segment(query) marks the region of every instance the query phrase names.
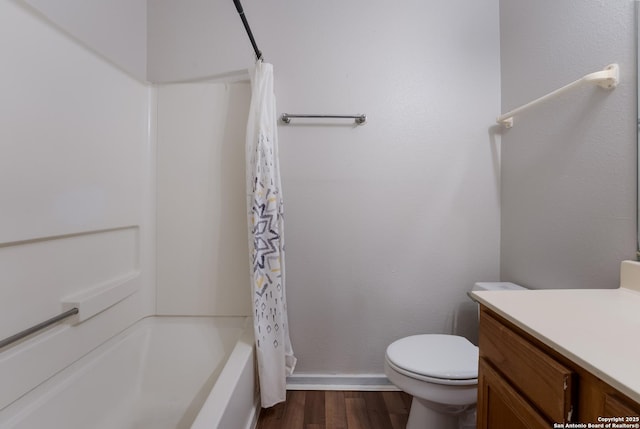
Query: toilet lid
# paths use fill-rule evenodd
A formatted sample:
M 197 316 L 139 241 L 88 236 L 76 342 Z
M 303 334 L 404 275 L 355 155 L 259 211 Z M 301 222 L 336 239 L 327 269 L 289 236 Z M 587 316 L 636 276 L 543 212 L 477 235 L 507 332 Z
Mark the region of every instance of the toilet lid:
M 451 335 L 426 334 L 406 337 L 392 343 L 387 349 L 387 359 L 394 365 L 406 371 L 420 375 L 434 378 L 456 380 L 478 378 L 478 363 L 479 355 L 477 347 L 463 337 Z

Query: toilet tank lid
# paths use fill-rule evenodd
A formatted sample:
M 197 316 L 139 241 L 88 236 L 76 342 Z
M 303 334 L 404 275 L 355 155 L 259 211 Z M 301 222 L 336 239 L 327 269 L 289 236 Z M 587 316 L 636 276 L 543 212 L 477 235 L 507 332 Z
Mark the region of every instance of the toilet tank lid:
M 527 289 L 522 286 L 509 282 L 476 282 L 472 290 L 476 291 L 491 290 L 522 290 Z

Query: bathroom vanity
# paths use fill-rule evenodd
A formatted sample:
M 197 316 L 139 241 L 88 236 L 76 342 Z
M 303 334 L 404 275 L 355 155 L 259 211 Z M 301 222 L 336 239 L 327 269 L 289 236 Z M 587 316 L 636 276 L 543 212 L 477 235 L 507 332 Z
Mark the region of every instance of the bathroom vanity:
M 474 292 L 470 295 L 481 304 L 479 345 L 480 349 L 478 392 L 478 429 L 508 428 L 517 429 L 602 427 L 603 428 L 640 428 L 640 292 L 624 288 L 613 290 L 541 290 L 488 292 Z

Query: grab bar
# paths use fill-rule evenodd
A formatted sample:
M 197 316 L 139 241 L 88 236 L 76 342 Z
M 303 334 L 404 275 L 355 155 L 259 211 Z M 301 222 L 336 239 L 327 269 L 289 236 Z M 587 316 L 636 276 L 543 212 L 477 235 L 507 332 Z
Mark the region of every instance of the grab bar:
M 11 336 L 4 339 L 0 341 L 0 349 L 8 345 L 18 341 L 34 333 L 39 331 L 64 319 L 73 315 L 78 314 L 79 309 L 75 307 L 71 309 L 51 318 L 31 327 Z
M 366 123 L 366 114 L 348 115 L 331 115 L 309 114 L 293 114 L 283 113 L 280 118 L 283 123 L 289 124 L 292 118 L 326 118 L 349 119 L 355 119 L 355 123 L 359 125 Z
M 506 128 L 511 128 L 513 125 L 513 117 L 517 114 L 533 106 L 545 101 L 569 90 L 577 86 L 587 83 L 593 83 L 605 89 L 612 89 L 616 87 L 619 81 L 619 68 L 617 64 L 609 64 L 604 70 L 588 74 L 579 79 L 556 90 L 549 93 L 498 117 L 495 121 Z

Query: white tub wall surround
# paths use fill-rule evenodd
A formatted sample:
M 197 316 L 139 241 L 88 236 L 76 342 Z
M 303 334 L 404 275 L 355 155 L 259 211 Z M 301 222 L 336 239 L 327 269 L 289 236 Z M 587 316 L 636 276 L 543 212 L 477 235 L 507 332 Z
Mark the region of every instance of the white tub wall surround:
M 244 158 L 245 131 L 251 93 L 248 82 L 229 84 L 200 82 L 158 86 L 157 213 L 157 313 L 165 315 L 194 315 L 247 316 L 251 314 L 251 294 L 248 273 L 249 258 L 247 236 Z
M 47 398 L 52 391 L 70 393 L 78 387 L 70 380 L 57 379 L 61 384 L 45 381 L 55 374 L 83 364 L 76 360 L 145 316 L 153 314 L 226 315 L 246 317 L 250 312 L 247 266 L 243 144 L 231 145 L 244 139 L 249 94 L 248 83 L 177 85 L 156 89 L 131 77 L 129 72 L 87 41 L 82 45 L 40 15 L 19 1 L 0 4 L 1 24 L 18 41 L 2 40 L 0 50 L 9 63 L 0 73 L 2 128 L 0 132 L 4 146 L 2 192 L 8 201 L 0 228 L 0 261 L 3 284 L 2 314 L 7 315 L 0 329 L 2 339 L 74 306 L 80 314 L 2 350 L 0 402 L 1 418 L 24 427 L 36 427 L 44 420 L 52 427 L 89 427 L 94 417 L 103 414 L 99 398 L 82 392 L 62 398 L 96 398 L 83 406 L 84 412 L 72 413 Z M 196 405 L 203 404 L 203 417 L 198 417 L 193 427 L 227 427 L 250 428 L 256 424 L 258 401 L 255 390 L 252 335 L 249 329 L 232 352 L 230 363 L 219 375 L 224 384 L 212 387 L 210 399 L 192 403 L 180 418 L 179 428 L 200 413 Z M 122 400 L 105 419 L 121 419 L 118 406 L 130 407 L 134 398 L 124 392 L 144 371 L 132 368 L 104 376 L 123 381 L 104 391 L 104 400 Z M 155 182 L 161 183 L 165 192 L 158 194 L 158 254 L 163 265 L 156 293 L 155 280 Z M 183 350 L 186 355 L 205 356 L 194 347 Z M 174 240 L 177 223 L 182 226 L 183 240 Z M 176 152 L 176 143 L 187 156 L 169 160 Z M 171 199 L 184 203 L 179 210 L 168 206 Z M 159 406 L 145 399 L 140 408 Z M 155 170 L 157 136 L 161 143 Z M 172 389 L 160 388 L 156 391 L 171 394 Z M 69 13 L 69 9 L 61 5 L 59 12 Z M 20 412 L 37 408 L 33 415 Z M 185 124 L 175 125 L 184 118 L 191 119 Z M 132 357 L 149 354 L 141 350 Z M 19 397 L 35 400 L 16 402 Z M 157 128 L 158 118 L 166 120 Z
M 71 328 L 73 318 L 4 350 L 0 371 L 0 408 L 5 406 L 140 318 L 154 312 L 153 169 L 149 129 L 151 89 L 97 56 L 55 28 L 20 1 L 0 2 L 0 25 L 7 35 L 0 42 L 0 53 L 4 64 L 0 72 L 0 139 L 3 155 L 0 159 L 0 194 L 4 195 L 0 227 L 0 272 L 2 287 L 0 293 L 0 337 L 7 337 L 62 312 L 64 298 L 90 292 L 115 283 L 122 284 L 126 292 L 102 303 L 87 320 Z

